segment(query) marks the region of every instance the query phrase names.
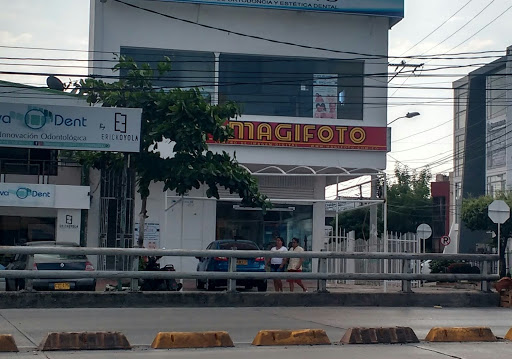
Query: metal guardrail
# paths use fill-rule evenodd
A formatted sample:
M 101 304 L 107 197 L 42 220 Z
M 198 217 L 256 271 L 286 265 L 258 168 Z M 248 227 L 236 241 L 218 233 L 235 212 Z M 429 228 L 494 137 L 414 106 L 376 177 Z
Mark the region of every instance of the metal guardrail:
M 463 280 L 482 281 L 481 290 L 486 292 L 490 290 L 490 281 L 498 280 L 500 276 L 489 273 L 490 265 L 499 259 L 498 255 L 484 254 L 439 254 L 385 253 L 346 253 L 342 252 L 314 251 L 296 253 L 290 252 L 251 251 L 235 250 L 204 250 L 123 248 L 63 247 L 0 246 L 0 254 L 24 254 L 29 256 L 26 270 L 10 270 L 0 271 L 0 278 L 28 278 L 27 288 L 30 288 L 30 279 L 66 279 L 89 278 L 110 278 L 114 279 L 131 278 L 131 290 L 138 291 L 137 279 L 226 279 L 228 283 L 228 291 L 236 291 L 236 279 L 309 279 L 318 280 L 318 292 L 327 292 L 326 285 L 326 280 L 402 280 L 402 291 L 411 292 L 411 280 L 443 281 L 450 282 Z M 108 255 L 129 256 L 133 258 L 133 267 L 131 271 L 77 271 L 33 270 L 33 254 L 101 255 Z M 229 259 L 228 272 L 178 272 L 138 271 L 138 256 L 148 256 L 225 257 Z M 257 273 L 245 272 L 236 272 L 236 258 L 255 258 L 253 257 L 278 258 L 303 258 L 318 259 L 318 272 L 314 273 L 296 272 L 261 272 Z M 327 261 L 332 258 L 402 260 L 403 273 L 327 273 Z M 411 260 L 429 260 L 462 260 L 476 262 L 482 262 L 482 274 L 410 274 Z

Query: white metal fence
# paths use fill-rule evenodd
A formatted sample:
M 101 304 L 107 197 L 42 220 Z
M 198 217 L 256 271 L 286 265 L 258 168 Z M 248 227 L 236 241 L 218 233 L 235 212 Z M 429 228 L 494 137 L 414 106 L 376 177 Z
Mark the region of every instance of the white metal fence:
M 359 259 L 333 258 L 327 260 L 327 269 L 328 273 L 363 273 L 367 274 L 372 273 L 395 273 L 399 274 L 403 273 L 403 267 L 401 262 L 396 260 L 372 259 Z M 341 230 L 337 235 L 331 232 L 326 234 L 325 247 L 326 251 L 353 253 L 380 253 L 384 252 L 384 239 L 381 237 L 372 237 L 368 239 L 355 239 L 355 232 L 348 232 Z M 410 233 L 402 234 L 394 232 L 388 232 L 388 253 L 421 253 L 421 247 L 419 241 L 414 233 Z M 378 286 L 383 284 L 383 281 L 357 281 L 336 280 L 327 282 L 329 287 L 335 287 L 344 284 L 350 284 L 373 285 Z M 411 261 L 411 266 L 408 270 L 408 273 L 420 273 L 421 269 L 420 261 Z M 400 282 L 392 281 L 388 281 L 388 285 L 400 285 Z M 412 286 L 417 287 L 421 283 L 418 281 L 413 281 Z M 385 269 L 387 261 L 387 271 Z

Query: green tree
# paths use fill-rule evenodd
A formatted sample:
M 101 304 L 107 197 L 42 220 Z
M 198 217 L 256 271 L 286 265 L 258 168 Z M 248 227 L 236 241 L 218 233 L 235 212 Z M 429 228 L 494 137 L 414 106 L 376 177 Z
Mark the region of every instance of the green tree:
M 141 211 L 139 215 L 139 230 L 138 246 L 142 246 L 144 238 L 144 224 L 147 217 L 146 203 L 149 196 L 151 182 L 164 182 L 164 191 L 172 190 L 182 195 L 194 188 L 198 188 L 203 185 L 207 186 L 206 196 L 219 198 L 218 186 L 223 187 L 240 196 L 243 205 L 266 208 L 269 204 L 265 196 L 260 193 L 255 178 L 226 152 L 216 153 L 208 150 L 207 139 L 223 143 L 233 136 L 233 131 L 226 123 L 240 114 L 238 106 L 231 102 L 220 105 L 212 105 L 202 94 L 199 88 L 166 90 L 152 86 L 155 81 L 168 79 L 172 64 L 167 57 L 154 69 L 148 64 L 139 65 L 132 60 L 122 57 L 112 70 L 122 73 L 119 80 L 108 83 L 98 79 L 90 78 L 79 81 L 80 94 L 87 96 L 87 101 L 91 104 L 100 104 L 104 107 L 117 107 L 142 108 L 141 152 L 131 155 L 131 167 L 136 171 L 137 189 L 141 198 Z M 115 153 L 93 152 L 75 152 L 76 156 L 82 164 L 99 169 L 104 169 L 113 166 L 122 166 L 122 155 Z M 164 157 L 157 151 L 163 143 L 172 148 L 172 156 Z
M 484 231 L 492 231 L 497 232 L 497 225 L 488 217 L 488 206 L 496 199 L 504 200 L 512 208 L 512 195 L 506 193 L 502 193 L 495 198 L 490 195 L 464 199 L 462 203 L 461 218 L 467 228 L 473 231 L 479 230 Z M 512 237 L 512 221 L 510 219 L 501 225 L 501 234 L 498 242 L 497 234 L 491 243 L 494 247 L 500 246 L 500 276 L 505 278 L 506 272 L 505 253 L 507 238 Z
M 419 224 L 423 223 L 432 224 L 432 200 L 430 194 L 430 185 L 431 175 L 429 169 L 424 169 L 418 173 L 411 172 L 409 168 L 396 166 L 395 171 L 396 183 L 387 184 L 388 230 L 402 233 L 415 232 Z M 355 230 L 357 238 L 369 238 L 369 228 L 370 208 L 363 208 L 340 213 L 338 217 L 339 226 L 348 231 Z M 379 232 L 383 232 L 382 206 L 378 207 L 378 228 Z

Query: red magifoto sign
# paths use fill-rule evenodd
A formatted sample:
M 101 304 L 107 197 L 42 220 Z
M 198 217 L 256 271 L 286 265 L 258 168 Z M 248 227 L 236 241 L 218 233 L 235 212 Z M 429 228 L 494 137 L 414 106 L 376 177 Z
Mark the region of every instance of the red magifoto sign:
M 379 151 L 387 151 L 387 131 L 386 127 L 369 127 L 334 125 L 304 124 L 278 123 L 254 122 L 231 121 L 228 125 L 234 129 L 234 137 L 228 141 L 228 144 L 236 144 L 262 146 L 271 146 L 315 148 L 345 149 Z M 208 143 L 215 143 L 211 139 Z

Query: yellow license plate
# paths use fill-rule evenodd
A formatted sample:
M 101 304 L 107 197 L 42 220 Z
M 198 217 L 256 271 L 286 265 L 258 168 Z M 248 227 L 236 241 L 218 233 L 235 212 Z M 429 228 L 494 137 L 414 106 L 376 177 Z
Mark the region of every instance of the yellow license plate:
M 247 265 L 248 263 L 248 261 L 246 260 L 237 260 L 237 265 Z
M 70 288 L 70 283 L 55 283 L 54 285 L 54 289 L 57 290 L 69 290 Z

